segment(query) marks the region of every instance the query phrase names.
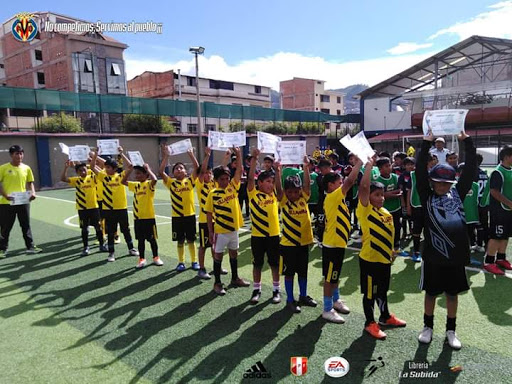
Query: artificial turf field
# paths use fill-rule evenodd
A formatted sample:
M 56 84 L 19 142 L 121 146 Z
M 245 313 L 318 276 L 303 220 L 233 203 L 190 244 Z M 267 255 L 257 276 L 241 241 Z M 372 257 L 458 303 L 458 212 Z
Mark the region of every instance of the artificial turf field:
M 87 258 L 79 256 L 82 247 L 74 203 L 74 193 L 71 189 L 40 192 L 31 209 L 31 223 L 36 244 L 45 250 L 40 255 L 26 255 L 17 223 L 11 234 L 8 258 L 0 259 L 0 383 L 165 383 L 212 382 L 216 383 L 259 382 L 290 382 L 405 383 L 409 382 L 468 383 L 510 383 L 512 375 L 512 274 L 498 277 L 476 270 L 467 270 L 472 290 L 460 296 L 457 333 L 463 344 L 462 351 L 453 351 L 443 344 L 446 314 L 444 298 L 438 301 L 434 339 L 430 346 L 418 345 L 417 335 L 423 326 L 423 295 L 418 289 L 420 265 L 399 257 L 393 265 L 389 300 L 390 310 L 408 322 L 407 328 L 390 330 L 386 341 L 376 341 L 362 332 L 364 320 L 359 289 L 359 270 L 356 250 L 347 251 L 340 284 L 341 295 L 352 310 L 343 325 L 329 324 L 320 318 L 322 297 L 321 252 L 315 246 L 310 254 L 309 275 L 309 294 L 319 302 L 318 308 L 304 308 L 301 314 L 293 315 L 281 305 L 271 305 L 271 273 L 265 267 L 261 303 L 255 306 L 247 304 L 252 288 L 229 289 L 225 297 L 216 297 L 212 292 L 212 281 L 200 281 L 190 269 L 178 275 L 174 270 L 177 262 L 176 247 L 171 241 L 169 193 L 159 184 L 155 200 L 158 226 L 160 255 L 166 264 L 162 267 L 149 266 L 139 271 L 135 270 L 136 258 L 127 256 L 125 243 L 116 246 L 116 263 L 106 263 L 106 253 L 97 253 L 97 246 Z M 252 282 L 250 236 L 247 225 L 241 234 L 239 259 L 240 275 Z M 343 356 L 350 364 L 349 375 L 338 379 L 327 377 L 324 371 L 324 361 L 333 356 Z M 438 373 L 437 379 L 399 378 L 401 370 L 414 377 L 408 361 L 430 363 L 426 372 Z M 308 373 L 302 377 L 294 377 L 290 372 L 291 356 L 308 356 Z M 260 361 L 271 375 L 270 379 L 243 379 L 244 372 Z M 212 268 L 211 256 L 207 254 L 207 268 Z M 452 372 L 449 367 L 462 366 L 460 372 Z M 222 278 L 225 283 L 229 282 L 229 275 Z M 229 268 L 225 255 L 224 267 Z

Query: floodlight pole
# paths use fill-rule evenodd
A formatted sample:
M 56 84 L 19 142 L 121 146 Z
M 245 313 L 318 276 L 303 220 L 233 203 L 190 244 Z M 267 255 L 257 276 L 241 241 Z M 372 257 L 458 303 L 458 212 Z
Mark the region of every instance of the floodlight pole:
M 204 156 L 204 152 L 202 136 L 202 129 L 201 106 L 200 101 L 199 82 L 199 78 L 198 55 L 204 53 L 204 47 L 192 47 L 188 50 L 195 55 L 196 83 L 196 92 L 197 114 L 197 124 L 198 146 L 198 157 L 200 162 L 202 162 Z

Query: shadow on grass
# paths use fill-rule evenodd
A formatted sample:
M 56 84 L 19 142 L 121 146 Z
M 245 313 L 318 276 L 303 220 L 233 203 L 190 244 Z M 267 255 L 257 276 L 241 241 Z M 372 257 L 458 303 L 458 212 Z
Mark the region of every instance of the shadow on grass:
M 488 320 L 494 324 L 502 326 L 508 326 L 512 325 L 512 316 L 508 312 L 512 306 L 512 296 L 510 292 L 510 286 L 511 280 L 503 276 L 497 276 L 489 273 L 485 273 L 485 284 L 482 286 L 472 288 L 472 293 L 478 306 L 480 313 L 486 316 Z M 475 275 L 469 274 L 470 279 Z

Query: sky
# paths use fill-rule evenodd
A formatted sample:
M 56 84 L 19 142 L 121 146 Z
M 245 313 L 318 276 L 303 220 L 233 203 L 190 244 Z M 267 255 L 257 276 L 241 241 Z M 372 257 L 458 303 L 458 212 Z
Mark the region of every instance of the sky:
M 335 89 L 358 83 L 373 85 L 472 35 L 479 35 L 512 39 L 512 0 L 430 0 L 426 2 L 394 0 L 326 0 L 322 1 L 288 0 L 215 0 L 189 0 L 185 2 L 172 0 L 164 2 L 100 1 L 95 0 L 70 2 L 26 0 L 22 3 L 10 2 L 1 5 L 0 14 L 2 21 L 19 12 L 50 11 L 95 22 L 154 22 L 163 24 L 163 33 L 110 33 L 109 35 L 129 45 L 125 55 L 127 77 L 130 79 L 145 71 L 181 70 L 183 74 L 195 74 L 193 55 L 187 50 L 191 46 L 204 46 L 206 51 L 199 61 L 199 76 L 269 86 L 278 90 L 280 81 L 298 77 L 326 80 L 326 89 Z

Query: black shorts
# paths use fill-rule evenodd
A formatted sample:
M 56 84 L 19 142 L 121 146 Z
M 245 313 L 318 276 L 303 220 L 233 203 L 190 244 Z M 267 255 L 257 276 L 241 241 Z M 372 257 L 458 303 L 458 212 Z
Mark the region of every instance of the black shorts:
M 80 225 L 80 228 L 88 228 L 86 227 L 91 226 L 95 227 L 99 225 L 100 219 L 100 212 L 98 208 L 92 208 L 94 209 L 79 210 L 78 213 Z
M 508 211 L 500 208 L 490 208 L 490 217 L 489 238 L 497 240 L 506 240 L 512 236 L 512 211 Z
M 280 240 L 279 236 L 263 237 L 251 236 L 251 246 L 253 258 L 252 259 L 253 266 L 261 268 L 264 263 L 264 257 L 266 253 L 267 255 L 268 264 L 273 267 L 277 267 L 279 264 L 279 244 Z
M 284 276 L 289 276 L 293 277 L 296 272 L 299 278 L 307 278 L 309 253 L 309 246 L 286 246 L 280 245 L 280 273 Z
M 190 216 L 180 217 L 172 217 L 172 240 L 177 241 L 181 243 L 185 241 L 185 238 L 189 242 L 195 241 L 196 235 L 196 218 L 194 214 Z
M 324 246 L 322 249 L 322 269 L 324 278 L 326 282 L 331 283 L 338 283 L 341 272 L 343 262 L 345 253 L 345 248 L 329 248 Z
M 209 236 L 208 224 L 206 223 L 199 223 L 199 237 L 200 247 L 203 248 L 210 248 L 213 246 L 212 245 L 210 241 Z
M 135 236 L 137 240 L 141 241 L 157 239 L 158 237 L 157 233 L 156 220 L 154 219 L 139 219 L 134 221 Z
M 423 261 L 421 266 L 420 289 L 425 291 L 429 296 L 436 296 L 443 293 L 453 296 L 465 291 L 469 290 L 469 288 L 464 265 L 447 266 L 429 263 Z
M 389 289 L 391 270 L 391 264 L 387 264 L 376 262 L 369 262 L 360 258 L 359 257 L 360 273 L 360 277 L 361 293 L 371 300 L 377 297 L 384 297 Z
M 311 203 L 307 205 L 309 206 L 308 207 L 311 215 L 316 216 L 317 214 L 318 208 L 318 204 L 316 203 Z
M 424 226 L 424 211 L 422 207 L 417 207 L 419 208 L 412 207 L 412 234 L 415 235 L 419 235 L 422 233 Z
M 358 198 L 353 198 L 355 199 L 347 199 L 346 202 L 348 208 L 350 212 L 354 211 L 357 207 L 358 202 Z
M 128 213 L 127 209 L 120 209 L 116 210 L 103 210 L 103 217 L 106 222 L 106 233 L 113 233 L 117 231 L 118 223 L 120 227 L 122 232 L 124 232 L 129 229 Z
M 98 204 L 100 213 L 100 218 L 103 220 L 105 218 L 104 213 L 105 211 L 103 209 L 103 202 L 102 200 L 98 200 Z

